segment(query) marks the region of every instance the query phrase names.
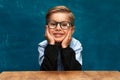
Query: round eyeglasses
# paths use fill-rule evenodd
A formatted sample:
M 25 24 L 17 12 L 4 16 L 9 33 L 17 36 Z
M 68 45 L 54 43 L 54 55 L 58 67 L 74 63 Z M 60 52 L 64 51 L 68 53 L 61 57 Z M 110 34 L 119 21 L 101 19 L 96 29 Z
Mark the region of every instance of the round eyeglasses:
M 47 24 L 50 29 L 55 29 L 59 23 L 60 26 L 62 30 L 63 28 L 64 30 L 69 28 L 69 27 L 73 25 L 69 22 L 67 21 L 58 22 L 54 21 L 48 21 L 48 23 Z

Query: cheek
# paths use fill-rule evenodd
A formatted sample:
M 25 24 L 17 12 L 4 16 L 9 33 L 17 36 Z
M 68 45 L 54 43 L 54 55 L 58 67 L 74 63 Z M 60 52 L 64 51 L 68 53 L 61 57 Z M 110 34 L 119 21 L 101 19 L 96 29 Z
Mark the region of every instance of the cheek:
M 49 29 L 50 36 L 51 35 L 53 35 L 53 30 Z

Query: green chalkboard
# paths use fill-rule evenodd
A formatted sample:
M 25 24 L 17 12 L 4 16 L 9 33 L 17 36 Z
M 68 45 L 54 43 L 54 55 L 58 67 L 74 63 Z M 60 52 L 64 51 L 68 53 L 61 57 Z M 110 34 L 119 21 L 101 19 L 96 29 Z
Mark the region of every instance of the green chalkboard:
M 60 5 L 64 5 L 70 8 L 74 14 L 75 16 L 75 32 L 73 36 L 79 40 L 81 41 L 83 48 L 82 54 L 83 60 L 83 64 L 82 69 L 85 70 L 120 70 L 120 39 L 120 0 L 67 0 L 36 0 L 0 0 L 0 72 L 4 71 L 29 70 L 39 70 L 40 67 L 38 63 L 38 57 L 39 55 L 37 49 L 39 41 L 40 42 L 46 38 L 44 38 L 45 22 L 45 15 L 48 9 L 55 6 Z

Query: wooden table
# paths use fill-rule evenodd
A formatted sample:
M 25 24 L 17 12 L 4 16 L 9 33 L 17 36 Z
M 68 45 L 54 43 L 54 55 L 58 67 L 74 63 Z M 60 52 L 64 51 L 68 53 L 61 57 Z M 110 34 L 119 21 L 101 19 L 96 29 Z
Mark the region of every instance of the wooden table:
M 120 72 L 114 71 L 14 71 L 12 72 L 2 72 L 0 75 L 0 80 L 120 80 Z

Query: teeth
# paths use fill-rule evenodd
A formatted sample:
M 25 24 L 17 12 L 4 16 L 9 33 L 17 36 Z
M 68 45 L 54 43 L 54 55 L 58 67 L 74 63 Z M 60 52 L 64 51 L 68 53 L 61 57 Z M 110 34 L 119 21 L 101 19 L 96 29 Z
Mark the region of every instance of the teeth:
M 57 34 L 55 35 L 57 36 L 61 36 L 63 35 Z
M 63 34 L 57 33 L 54 34 L 57 35 L 61 35 Z

